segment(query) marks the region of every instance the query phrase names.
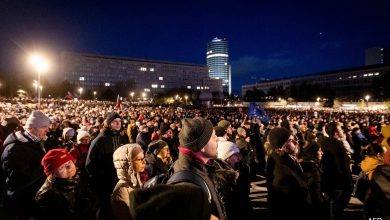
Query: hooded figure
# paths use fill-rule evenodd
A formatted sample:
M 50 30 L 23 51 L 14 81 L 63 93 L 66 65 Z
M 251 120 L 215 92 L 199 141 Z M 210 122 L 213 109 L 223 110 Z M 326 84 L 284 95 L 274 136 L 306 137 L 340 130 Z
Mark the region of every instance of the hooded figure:
M 127 144 L 120 147 L 115 151 L 113 155 L 113 159 L 114 165 L 116 169 L 118 178 L 119 180 L 116 185 L 111 196 L 111 204 L 113 212 L 113 219 L 131 219 L 129 208 L 130 206 L 129 201 L 129 195 L 131 191 L 135 188 L 141 188 L 142 184 L 139 173 L 144 171 L 145 167 L 145 160 L 143 151 L 140 145 L 136 144 Z

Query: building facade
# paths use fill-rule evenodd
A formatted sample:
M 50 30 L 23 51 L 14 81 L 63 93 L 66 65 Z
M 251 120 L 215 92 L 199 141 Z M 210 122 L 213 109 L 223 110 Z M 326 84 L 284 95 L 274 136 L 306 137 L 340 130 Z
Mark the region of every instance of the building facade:
M 182 63 L 165 61 L 159 61 L 118 57 L 64 52 L 61 54 L 60 71 L 69 83 L 86 89 L 95 90 L 101 90 L 107 88 L 112 88 L 114 90 L 120 87 L 126 87 L 131 92 L 135 92 L 139 93 L 143 92 L 156 94 L 171 89 L 208 90 L 212 92 L 217 91 L 222 92 L 222 81 L 208 78 L 208 67 L 205 65 Z
M 390 48 L 378 47 L 374 47 L 370 48 L 367 48 L 365 51 L 365 65 L 387 64 L 390 64 Z
M 211 42 L 209 42 L 207 46 L 206 59 L 207 57 L 208 74 L 210 78 L 221 79 L 224 92 L 231 94 L 232 87 L 231 84 L 231 67 L 229 61 L 229 56 L 228 41 L 225 39 L 214 38 Z
M 339 98 L 358 99 L 362 97 L 362 95 L 368 92 L 375 93 L 384 98 L 389 98 L 390 94 L 387 94 L 386 86 L 375 86 L 377 85 L 381 85 L 389 79 L 390 71 L 390 65 L 373 65 L 361 67 L 319 73 L 278 80 L 269 81 L 252 84 L 242 85 L 241 89 L 242 93 L 242 96 L 245 96 L 247 91 L 255 88 L 264 92 L 268 93 L 270 89 L 274 88 L 281 87 L 286 91 L 286 96 L 291 95 L 291 90 L 293 87 L 298 88 L 304 88 L 305 85 L 309 85 L 313 88 L 330 90 L 333 91 L 335 96 Z

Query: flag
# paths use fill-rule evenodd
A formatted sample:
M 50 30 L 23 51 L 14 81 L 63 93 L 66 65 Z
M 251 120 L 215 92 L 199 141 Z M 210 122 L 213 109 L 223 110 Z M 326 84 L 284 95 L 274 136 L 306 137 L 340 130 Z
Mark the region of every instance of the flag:
M 268 124 L 270 121 L 270 119 L 268 115 L 265 110 L 261 107 L 257 107 L 255 103 L 256 102 L 251 102 L 249 107 L 247 111 L 247 115 L 254 118 L 259 118 L 263 123 Z
M 116 106 L 117 110 L 121 110 L 121 102 L 119 94 L 118 94 L 116 102 Z

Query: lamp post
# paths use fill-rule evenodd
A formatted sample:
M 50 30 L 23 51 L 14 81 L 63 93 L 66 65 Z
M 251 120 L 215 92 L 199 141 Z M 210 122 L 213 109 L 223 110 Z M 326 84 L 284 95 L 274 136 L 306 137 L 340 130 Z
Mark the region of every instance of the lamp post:
M 95 91 L 93 92 L 94 98 L 94 100 L 96 100 L 96 96 L 97 92 Z
M 30 63 L 34 66 L 37 72 L 38 76 L 37 84 L 38 101 L 38 108 L 39 110 L 41 106 L 40 102 L 41 96 L 41 91 L 38 87 L 41 88 L 41 83 L 40 79 L 41 77 L 41 73 L 47 70 L 48 66 L 47 60 L 43 57 L 40 55 L 36 54 L 32 54 L 29 59 Z
M 132 103 L 133 102 L 133 98 L 135 93 L 133 92 L 130 93 L 131 99 Z
M 81 86 L 79 89 L 80 97 L 80 101 L 81 99 L 83 89 Z
M 365 96 L 366 104 L 367 109 L 368 108 L 368 104 L 370 97 L 371 96 L 367 95 Z

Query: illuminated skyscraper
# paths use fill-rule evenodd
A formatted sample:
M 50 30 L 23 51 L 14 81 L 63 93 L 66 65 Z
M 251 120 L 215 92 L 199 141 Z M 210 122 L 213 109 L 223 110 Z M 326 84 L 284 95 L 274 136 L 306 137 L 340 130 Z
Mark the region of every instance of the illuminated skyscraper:
M 231 68 L 229 62 L 228 45 L 228 41 L 225 39 L 214 38 L 211 42 L 208 43 L 207 48 L 207 65 L 209 69 L 209 77 L 211 78 L 222 79 L 222 84 L 224 92 L 231 94 Z

